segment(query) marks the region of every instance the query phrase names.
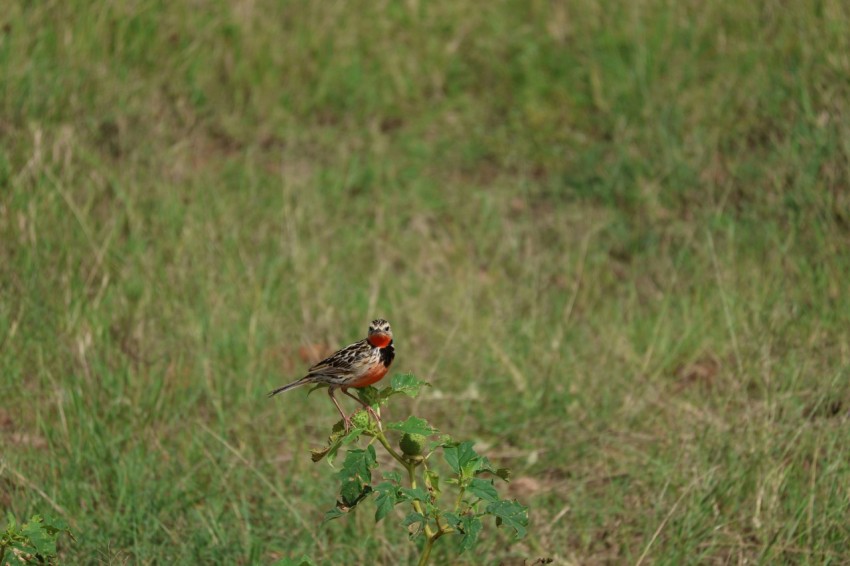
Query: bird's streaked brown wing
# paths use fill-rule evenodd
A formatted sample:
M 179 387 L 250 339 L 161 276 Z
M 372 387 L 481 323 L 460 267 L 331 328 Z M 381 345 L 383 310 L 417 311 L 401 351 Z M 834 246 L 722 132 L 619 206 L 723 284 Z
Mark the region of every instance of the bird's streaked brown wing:
M 371 349 L 371 345 L 364 339 L 348 346 L 338 351 L 332 355 L 309 368 L 308 372 L 308 376 L 321 375 L 332 377 L 348 376 L 358 365 L 358 361 Z

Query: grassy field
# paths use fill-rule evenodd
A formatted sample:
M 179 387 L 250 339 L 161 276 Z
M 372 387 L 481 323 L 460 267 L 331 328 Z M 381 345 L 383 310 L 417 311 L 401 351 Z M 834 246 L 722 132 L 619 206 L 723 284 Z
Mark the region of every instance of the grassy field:
M 397 347 L 396 372 L 411 372 L 434 385 L 418 399 L 392 408 L 399 419 L 409 409 L 515 471 L 506 492 L 530 506 L 529 537 L 517 543 L 490 527 L 476 552 L 456 556 L 456 542 L 444 538 L 435 546 L 434 564 L 520 564 L 548 556 L 557 564 L 848 564 L 850 551 L 850 8 L 841 0 L 762 1 L 388 2 L 85 2 L 10 2 L 0 17 L 0 510 L 23 520 L 36 512 L 64 516 L 78 540 L 60 546 L 68 564 L 254 564 L 307 554 L 320 564 L 406 564 L 418 556 L 395 514 L 375 526 L 370 507 L 321 527 L 322 513 L 334 504 L 333 470 L 308 458 L 336 418 L 328 400 L 299 390 L 269 401 L 265 392 L 302 374 L 315 353 L 363 338 L 369 320 L 380 316 L 392 321 Z

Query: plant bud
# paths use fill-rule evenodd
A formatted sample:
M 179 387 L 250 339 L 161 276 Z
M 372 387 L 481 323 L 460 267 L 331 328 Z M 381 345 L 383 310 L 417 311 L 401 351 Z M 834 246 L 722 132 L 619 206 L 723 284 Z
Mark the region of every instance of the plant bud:
M 399 446 L 403 453 L 408 456 L 416 456 L 421 455 L 427 439 L 425 436 L 418 434 L 411 434 L 405 433 L 402 437 L 399 443 Z
M 352 425 L 357 428 L 365 429 L 369 429 L 369 423 L 370 419 L 368 413 L 363 410 L 358 410 L 351 418 Z

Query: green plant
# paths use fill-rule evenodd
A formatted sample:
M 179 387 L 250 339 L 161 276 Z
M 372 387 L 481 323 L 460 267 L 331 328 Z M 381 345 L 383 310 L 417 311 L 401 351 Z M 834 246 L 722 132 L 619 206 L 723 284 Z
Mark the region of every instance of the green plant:
M 73 538 L 66 524 L 62 519 L 50 517 L 44 518 L 39 515 L 34 515 L 30 520 L 19 527 L 11 513 L 7 519 L 7 526 L 0 536 L 0 566 L 36 563 L 43 564 L 58 564 L 56 542 L 59 535 L 64 532 Z
M 410 510 L 400 525 L 408 529 L 411 540 L 422 541 L 419 564 L 427 564 L 434 543 L 445 535 L 453 534 L 460 537 L 459 552 L 463 552 L 475 546 L 485 518 L 493 517 L 497 526 L 504 526 L 512 530 L 517 538 L 525 537 L 528 521 L 527 508 L 516 501 L 500 498 L 493 479 L 509 480 L 510 472 L 504 468 L 495 468 L 486 457 L 475 452 L 472 441 L 460 442 L 432 427 L 426 420 L 411 415 L 404 421 L 387 423 L 383 426 L 368 418 L 365 411 L 359 411 L 352 420 L 353 428 L 346 434 L 341 421 L 334 426 L 326 446 L 313 452 L 314 463 L 326 458 L 332 463 L 341 447 L 353 445 L 362 439 L 369 439 L 364 448 L 349 448 L 339 473 L 340 487 L 338 504 L 326 513 L 325 521 L 340 518 L 369 497 L 376 503 L 375 522 L 383 519 L 398 505 L 409 505 Z M 426 383 L 409 374 L 394 376 L 389 387 L 380 390 L 370 387 L 359 391 L 361 399 L 378 412 L 394 395 L 403 394 L 414 397 Z M 379 465 L 375 446 L 376 442 L 402 467 L 404 474 L 391 470 L 382 472 L 383 481 L 373 484 L 372 473 Z M 400 451 L 394 448 L 386 434 L 390 431 L 401 434 L 399 442 Z M 432 456 L 442 451 L 445 466 L 441 466 Z

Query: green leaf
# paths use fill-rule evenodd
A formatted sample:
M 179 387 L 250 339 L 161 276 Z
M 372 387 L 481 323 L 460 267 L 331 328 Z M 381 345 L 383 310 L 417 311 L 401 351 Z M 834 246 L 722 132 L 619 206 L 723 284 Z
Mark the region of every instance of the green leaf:
M 410 532 L 410 538 L 413 539 L 423 530 L 425 525 L 427 521 L 426 517 L 421 514 L 417 512 L 412 512 L 407 515 L 403 521 L 402 525 L 406 527 L 418 524 L 418 527 L 414 530 Z
M 34 515 L 28 523 L 24 524 L 21 530 L 22 534 L 27 537 L 37 553 L 47 556 L 55 555 L 56 551 L 56 538 L 55 534 L 51 535 L 45 528 L 42 517 L 38 515 Z
M 474 451 L 472 440 L 460 443 L 444 446 L 444 457 L 451 468 L 457 475 L 463 475 L 463 471 L 472 463 L 476 462 L 479 455 Z
M 361 401 L 374 408 L 378 408 L 380 405 L 383 398 L 382 392 L 372 386 L 368 386 L 363 388 L 360 388 L 356 391 Z
M 487 472 L 496 474 L 496 469 L 489 460 L 486 456 L 479 456 L 475 472 L 477 474 Z
M 330 445 L 327 453 L 328 463 L 332 466 L 340 448 L 353 442 L 363 433 L 364 428 L 354 427 L 346 434 L 338 438 Z
M 440 476 L 436 471 L 432 470 L 428 470 L 424 473 L 428 483 L 434 491 L 435 493 L 440 494 Z
M 327 456 L 328 462 L 332 467 L 336 455 L 338 451 L 342 446 L 347 445 L 355 441 L 365 430 L 360 427 L 354 427 L 347 434 L 342 427 L 337 430 L 337 426 L 342 426 L 340 421 L 334 428 L 329 438 L 329 442 L 326 447 L 318 449 L 311 449 L 311 458 L 314 463 L 320 461 Z
M 402 523 L 403 526 L 409 526 L 416 523 L 423 523 L 427 520 L 423 515 L 417 512 L 410 512 L 405 518 Z
M 456 444 L 450 435 L 444 434 L 440 434 L 437 440 L 433 441 L 429 444 L 429 452 L 433 452 L 438 448 L 444 448 Z
M 387 428 L 410 434 L 417 434 L 427 436 L 437 433 L 438 431 L 432 427 L 423 419 L 412 416 L 411 415 L 406 421 L 400 422 L 388 423 Z
M 493 485 L 492 481 L 476 477 L 471 480 L 467 488 L 469 492 L 483 500 L 489 502 L 495 502 L 499 500 L 498 493 Z
M 446 524 L 452 527 L 458 527 L 461 522 L 461 518 L 457 515 L 453 513 L 443 513 L 441 516 Z
M 495 473 L 499 477 L 506 482 L 510 482 L 512 475 L 512 471 L 507 468 L 498 468 Z
M 429 502 L 430 498 L 426 489 L 420 485 L 415 488 L 409 488 L 403 487 L 399 488 L 399 493 L 402 500 L 406 501 L 417 500 L 415 501 Z
M 330 450 L 330 446 L 320 449 L 311 449 L 311 460 L 315 463 L 320 461 L 327 455 Z
M 517 539 L 522 538 L 526 535 L 526 528 L 528 525 L 528 519 L 527 508 L 516 501 L 501 500 L 489 504 L 486 509 L 486 512 L 497 517 L 497 524 L 501 523 L 515 530 Z
M 323 523 L 336 519 L 346 514 L 348 512 L 341 509 L 337 506 L 326 512 L 323 518 Z
M 412 374 L 395 374 L 391 381 L 391 388 L 393 392 L 406 394 L 411 397 L 416 397 L 423 386 L 430 386 L 429 383 L 419 380 Z
M 27 566 L 32 563 L 29 560 L 25 561 L 17 556 L 15 552 L 8 551 L 4 558 L 4 562 L 3 566 Z M 20 548 L 15 545 L 13 545 L 9 548 Z M 23 551 L 29 553 L 27 554 L 32 554 L 32 552 Z
M 477 516 L 471 515 L 464 515 L 461 520 L 459 527 L 462 533 L 460 548 L 461 553 L 472 548 L 476 543 L 480 532 L 482 528 L 482 522 Z
M 45 529 L 52 534 L 63 532 L 68 534 L 73 540 L 74 536 L 70 534 L 68 523 L 60 517 L 53 516 L 48 514 L 44 517 L 43 521 Z
M 400 473 L 396 471 L 388 471 L 382 473 L 383 479 L 391 481 L 397 483 L 395 484 L 400 484 L 402 481 L 402 477 Z
M 376 508 L 375 519 L 376 523 L 385 517 L 392 509 L 398 501 L 397 494 L 397 487 L 389 482 L 383 482 L 375 486 L 375 492 L 377 493 L 376 502 Z
M 478 462 L 474 473 L 477 475 L 487 472 L 495 475 L 507 482 L 509 482 L 512 475 L 511 471 L 506 468 L 495 468 L 488 458 L 484 456 L 479 456 Z
M 343 466 L 338 475 L 341 481 L 340 494 L 344 505 L 351 508 L 366 496 L 371 490 L 370 484 L 371 480 L 371 470 L 377 466 L 376 454 L 374 446 L 370 445 L 365 449 L 354 449 L 348 450 Z
M 376 523 L 380 521 L 392 510 L 394 506 L 394 502 L 393 498 L 381 495 L 376 500 L 376 506 L 375 521 Z

